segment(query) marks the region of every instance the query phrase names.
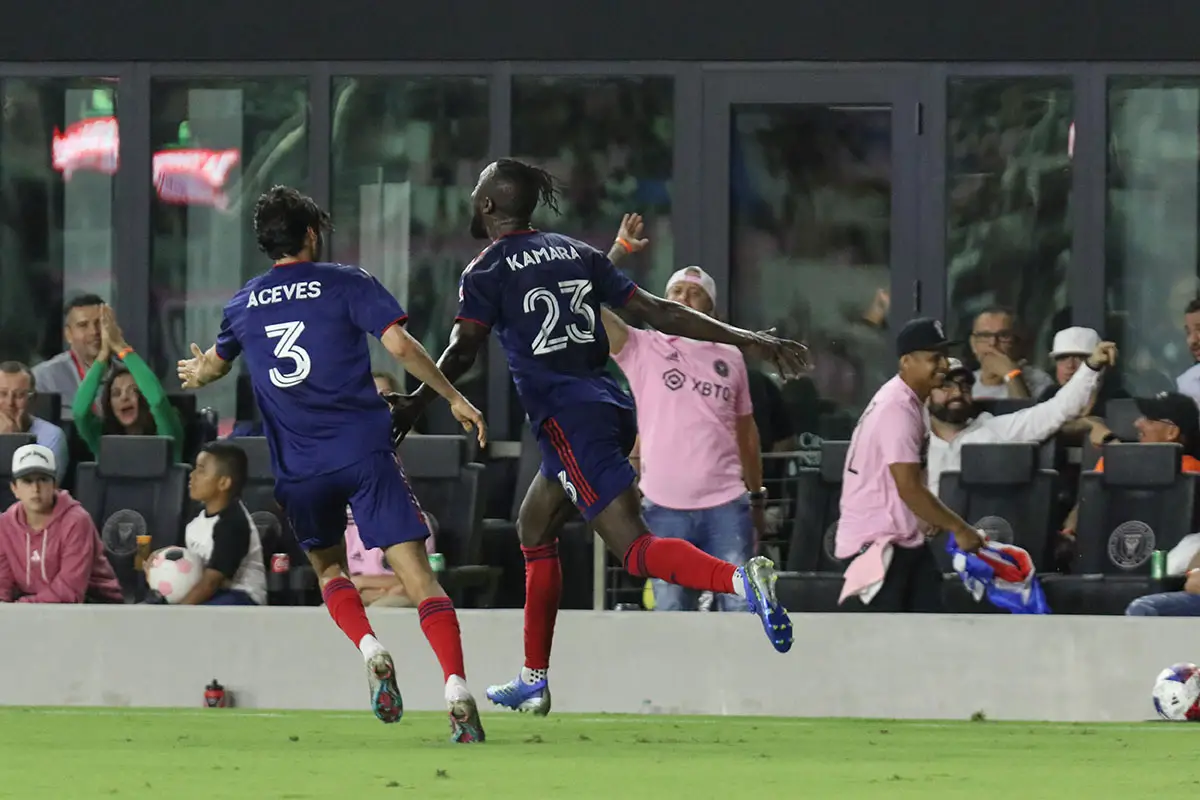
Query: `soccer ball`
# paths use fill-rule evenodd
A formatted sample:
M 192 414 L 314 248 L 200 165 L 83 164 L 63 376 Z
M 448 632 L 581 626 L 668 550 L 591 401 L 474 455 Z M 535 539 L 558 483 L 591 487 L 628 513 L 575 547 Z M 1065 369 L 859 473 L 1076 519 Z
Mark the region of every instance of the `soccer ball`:
M 159 551 L 152 557 L 147 575 L 148 586 L 162 595 L 168 604 L 178 604 L 198 584 L 203 574 L 204 566 L 203 560 L 197 555 L 184 547 L 172 546 Z
M 1200 667 L 1190 663 L 1178 663 L 1164 670 L 1158 675 L 1153 691 L 1153 703 L 1159 716 L 1169 721 L 1200 721 Z

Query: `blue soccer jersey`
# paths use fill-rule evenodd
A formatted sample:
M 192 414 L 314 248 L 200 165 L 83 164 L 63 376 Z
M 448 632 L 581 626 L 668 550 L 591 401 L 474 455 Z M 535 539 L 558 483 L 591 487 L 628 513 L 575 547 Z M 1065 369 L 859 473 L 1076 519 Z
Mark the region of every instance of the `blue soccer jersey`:
M 277 479 L 295 480 L 327 474 L 379 452 L 391 453 L 391 419 L 386 403 L 378 394 L 372 376 L 367 334 L 380 338 L 389 327 L 407 318 L 396 299 L 371 275 L 357 267 L 323 263 L 302 262 L 277 266 L 250 280 L 226 306 L 216 345 L 217 356 L 227 361 L 243 355 L 250 375 Z
M 607 371 L 609 343 L 600 319 L 601 304 L 620 308 L 631 298 L 637 287 L 603 254 L 585 243 L 559 234 L 523 230 L 499 238 L 468 265 L 461 278 L 458 319 L 473 321 L 496 330 L 522 403 L 534 427 L 564 408 L 597 401 L 632 409 L 632 401 Z

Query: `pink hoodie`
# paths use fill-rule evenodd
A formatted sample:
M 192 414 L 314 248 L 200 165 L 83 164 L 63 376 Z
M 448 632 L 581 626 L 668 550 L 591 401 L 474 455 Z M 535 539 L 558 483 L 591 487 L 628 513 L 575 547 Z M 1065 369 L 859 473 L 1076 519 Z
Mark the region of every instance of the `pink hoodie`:
M 28 528 L 26 512 L 18 501 L 0 516 L 0 602 L 10 602 L 18 595 L 17 602 L 52 603 L 82 603 L 86 597 L 102 602 L 122 602 L 122 593 L 114 572 L 105 555 L 100 537 L 90 516 L 68 492 L 59 490 L 50 520 L 41 532 Z

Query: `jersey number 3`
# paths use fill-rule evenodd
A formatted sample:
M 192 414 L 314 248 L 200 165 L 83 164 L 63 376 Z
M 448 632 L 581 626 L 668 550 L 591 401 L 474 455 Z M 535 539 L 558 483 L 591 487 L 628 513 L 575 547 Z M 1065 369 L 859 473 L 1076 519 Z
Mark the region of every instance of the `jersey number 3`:
M 278 359 L 290 359 L 294 364 L 294 368 L 286 374 L 277 367 L 270 368 L 269 376 L 272 383 L 277 387 L 285 389 L 297 386 L 309 376 L 312 366 L 310 356 L 304 348 L 298 345 L 298 340 L 305 328 L 304 321 L 293 321 L 264 326 L 266 335 L 270 339 L 279 339 L 272 354 Z
M 572 322 L 565 325 L 565 335 L 553 336 L 561 317 L 561 298 L 546 287 L 536 287 L 525 294 L 522 307 L 527 314 L 543 309 L 544 317 L 539 330 L 532 343 L 533 355 L 545 355 L 567 348 L 570 342 L 582 344 L 595 342 L 596 312 L 584 302 L 592 289 L 591 281 L 582 279 L 560 281 L 558 285 L 560 295 L 569 297 L 569 311 L 582 319 L 582 325 Z

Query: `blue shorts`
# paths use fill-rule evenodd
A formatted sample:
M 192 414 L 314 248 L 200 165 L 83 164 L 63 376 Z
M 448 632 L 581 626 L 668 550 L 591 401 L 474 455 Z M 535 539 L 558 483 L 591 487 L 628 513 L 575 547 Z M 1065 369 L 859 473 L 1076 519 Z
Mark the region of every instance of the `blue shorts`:
M 542 458 L 541 473 L 551 480 L 558 481 L 586 520 L 591 521 L 614 500 L 636 482 L 637 476 L 628 459 L 637 435 L 635 411 L 606 403 L 589 403 L 571 407 L 546 419 L 535 432 Z
M 343 541 L 347 523 L 346 506 L 350 505 L 364 547 L 385 549 L 393 545 L 411 541 L 422 541 L 428 537 L 429 531 L 424 515 L 403 473 L 398 459 L 390 452 L 380 451 L 364 459 L 327 474 L 296 480 L 276 481 L 275 496 L 285 513 L 299 543 L 305 551 L 329 548 Z

